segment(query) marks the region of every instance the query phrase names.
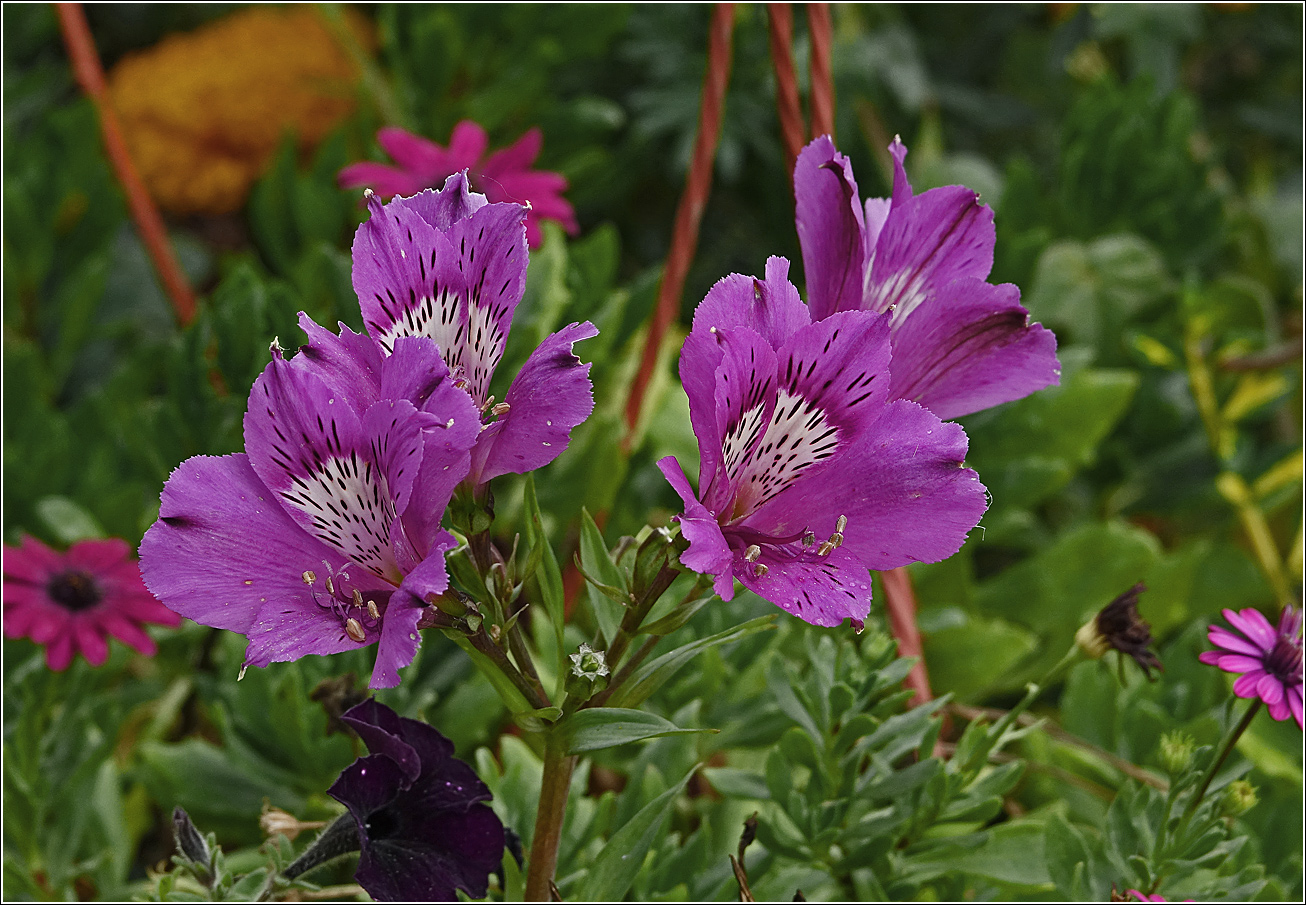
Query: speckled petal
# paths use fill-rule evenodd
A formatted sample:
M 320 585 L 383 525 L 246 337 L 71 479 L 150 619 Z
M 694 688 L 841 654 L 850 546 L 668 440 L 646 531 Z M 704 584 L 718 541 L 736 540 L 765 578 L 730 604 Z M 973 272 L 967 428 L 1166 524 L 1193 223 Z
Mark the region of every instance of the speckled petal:
M 848 159 L 837 151 L 828 136 L 821 136 L 804 148 L 798 158 L 794 174 L 797 228 L 802 254 L 808 297 L 814 319 L 821 319 L 837 311 L 856 310 L 862 307 L 864 276 L 869 263 L 865 239 L 865 222 L 857 185 Z

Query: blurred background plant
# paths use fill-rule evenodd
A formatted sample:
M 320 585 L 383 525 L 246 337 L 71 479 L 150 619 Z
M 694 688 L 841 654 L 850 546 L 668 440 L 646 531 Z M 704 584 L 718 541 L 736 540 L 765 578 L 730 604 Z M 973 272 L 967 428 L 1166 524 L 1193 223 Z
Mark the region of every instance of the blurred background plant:
M 996 279 L 1018 283 L 1032 315 L 1059 334 L 1062 386 L 965 420 L 974 465 L 994 497 L 979 533 L 950 561 L 912 568 L 931 683 L 953 715 L 942 742 L 960 745 L 962 720 L 1013 706 L 1090 615 L 1139 580 L 1165 669 L 1156 683 L 1084 662 L 1033 704 L 1050 728 L 1006 740 L 1029 768 L 962 775 L 951 765 L 910 770 L 936 731 L 882 680 L 898 673 L 880 626 L 855 643 L 784 619 L 777 630 L 715 641 L 643 705 L 681 727 L 723 730 L 596 752 L 577 770 L 557 879 L 563 895 L 732 898 L 738 890 L 728 861 L 746 817 L 759 811 L 757 840 L 742 857 L 756 896 L 1105 896 L 1108 877 L 1129 889 L 1127 823 L 1148 808 L 1171 732 L 1214 746 L 1228 721 L 1229 681 L 1195 659 L 1219 608 L 1257 607 L 1271 617 L 1302 594 L 1302 10 L 1295 5 L 1018 5 L 834 7 L 835 134 L 870 196 L 889 194 L 887 143 L 901 133 L 916 190 L 962 181 L 997 210 Z M 582 509 L 605 514 L 609 543 L 678 505 L 652 463 L 667 454 L 698 461 L 672 362 L 691 306 L 726 272 L 759 273 L 768 253 L 799 259 L 762 6 L 736 7 L 732 69 L 714 181 L 681 310 L 628 447 L 623 417 L 695 135 L 711 9 L 685 5 L 269 7 L 139 5 L 86 8 L 130 149 L 168 221 L 173 246 L 202 303 L 194 323 L 178 327 L 100 144 L 95 110 L 77 89 L 48 5 L 4 5 L 4 542 L 30 534 L 61 549 L 89 537 L 138 538 L 157 515 L 159 488 L 180 460 L 238 450 L 246 394 L 273 337 L 298 345 L 297 310 L 361 329 L 347 247 L 362 210 L 335 179 L 348 162 L 385 159 L 374 138 L 388 124 L 439 142 L 470 118 L 501 148 L 536 126 L 545 136 L 537 167 L 565 176 L 581 235 L 545 223 L 501 374 L 506 375 L 556 326 L 590 318 L 603 332 L 581 350 L 594 364 L 596 413 L 537 482 L 542 526 L 567 562 L 579 544 Z M 113 647 L 106 665 L 50 673 L 31 641 L 4 640 L 4 890 L 16 898 L 109 898 L 147 891 L 146 873 L 169 856 L 172 807 L 181 806 L 246 869 L 266 863 L 257 817 L 265 800 L 307 821 L 338 813 L 325 791 L 356 753 L 331 723 L 370 665 L 361 653 L 254 670 L 237 685 L 240 640 L 190 624 L 159 632 L 153 660 Z M 498 697 L 455 646 L 432 636 L 386 704 L 436 724 L 481 771 L 506 822 L 528 838 L 540 761 L 514 735 Z M 1251 778 L 1259 803 L 1227 818 L 1246 842 L 1197 867 L 1226 878 L 1203 887 L 1234 897 L 1301 898 L 1301 732 L 1263 718 L 1244 733 L 1226 771 Z M 770 607 L 747 594 L 703 609 L 672 637 L 682 645 L 720 636 Z M 909 792 L 924 818 L 831 806 L 860 775 L 873 787 L 860 808 Z M 648 860 L 629 876 L 600 854 L 618 833 Z M 524 523 L 520 482 L 496 487 L 500 525 Z M 841 722 L 860 718 L 875 742 L 854 759 L 840 745 Z M 805 96 L 810 41 L 804 17 L 794 19 L 800 92 Z M 570 601 L 579 625 L 609 618 L 593 591 Z M 873 872 L 848 868 L 861 845 Z

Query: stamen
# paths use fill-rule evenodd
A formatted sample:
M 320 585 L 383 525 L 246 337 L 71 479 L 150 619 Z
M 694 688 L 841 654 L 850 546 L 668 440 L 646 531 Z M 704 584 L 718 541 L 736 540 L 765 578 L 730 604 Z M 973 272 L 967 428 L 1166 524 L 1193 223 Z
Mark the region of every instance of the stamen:
M 327 592 L 331 597 L 335 597 L 335 589 L 332 577 L 328 576 L 325 580 L 325 585 Z
M 847 524 L 847 517 L 844 515 L 839 515 L 836 526 L 836 534 L 842 534 Z
M 345 621 L 345 629 L 346 633 L 350 639 L 358 643 L 362 643 L 367 639 L 361 624 L 356 618 L 350 617 Z
M 510 411 L 510 407 L 508 403 L 504 402 L 493 406 L 491 410 L 495 416 L 500 417 L 506 414 Z
M 816 541 L 814 533 L 811 529 L 805 529 L 802 539 L 802 547 L 808 547 L 814 545 Z
M 754 576 L 759 579 L 765 577 L 769 570 L 765 564 L 759 563 L 753 565 Z
M 303 571 L 302 579 L 305 584 L 311 587 L 316 581 L 316 576 L 314 572 L 310 570 Z
M 380 614 L 378 606 L 374 600 L 367 600 L 367 611 L 372 618 L 379 621 L 380 619 Z
M 760 547 L 757 545 L 751 545 L 746 550 L 744 556 L 745 562 L 754 563 L 760 555 L 761 551 Z
M 483 414 L 494 406 L 495 401 L 495 397 L 492 393 L 487 399 L 485 403 L 481 406 L 480 411 Z
M 838 547 L 838 543 L 832 538 L 822 543 L 816 552 L 816 556 L 826 556 L 831 552 Z
M 359 589 L 355 588 L 352 592 L 352 597 L 354 606 L 362 608 L 364 605 L 361 592 Z

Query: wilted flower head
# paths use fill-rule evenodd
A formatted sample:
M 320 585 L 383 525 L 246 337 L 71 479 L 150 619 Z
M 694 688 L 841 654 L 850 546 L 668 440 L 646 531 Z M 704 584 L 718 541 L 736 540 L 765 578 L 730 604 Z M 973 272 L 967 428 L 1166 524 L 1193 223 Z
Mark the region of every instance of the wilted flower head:
M 891 199 L 868 199 L 863 207 L 849 160 L 837 151 L 828 136 L 821 136 L 801 151 L 795 170 L 796 218 L 813 321 L 839 312 L 861 310 L 889 314 L 892 343 L 891 398 L 911 399 L 947 420 L 1022 397 L 1060 380 L 1055 336 L 1043 326 L 1030 324 L 1016 285 L 987 283 L 996 239 L 992 210 L 965 186 L 946 186 L 914 196 L 903 166 L 907 148 L 896 138 L 890 149 L 896 167 Z
M 680 370 L 700 451 L 699 493 L 696 497 L 676 460 L 669 456 L 657 463 L 686 506 L 679 522 L 690 545 L 681 562 L 699 572 L 716 576 L 716 593 L 730 600 L 734 580 L 810 623 L 831 626 L 849 617 L 858 627 L 869 611 L 871 587 L 867 569 L 889 569 L 914 561 L 934 562 L 955 553 L 986 508 L 985 491 L 974 472 L 963 467 L 967 443 L 964 431 L 913 402 L 890 399 L 890 341 L 888 318 L 865 311 L 842 311 L 815 322 L 787 277 L 789 261 L 772 257 L 767 263 L 765 280 L 733 274 L 716 283 L 695 313 L 693 328 L 681 351 Z
M 397 338 L 388 357 L 367 337 L 342 326 L 339 336 L 300 316 L 310 342 L 291 360 L 274 344 L 272 360 L 252 388 L 244 422 L 246 453 L 217 458 L 196 456 L 175 469 L 162 494 L 160 516 L 142 543 L 142 567 L 148 587 L 172 610 L 198 622 L 248 635 L 246 665 L 263 666 L 312 654 L 330 654 L 379 642 L 372 687 L 396 686 L 399 668 L 410 662 L 419 643 L 417 624 L 426 603 L 449 586 L 443 556 L 456 542 L 439 524 L 455 486 L 467 473 L 479 426 L 479 415 L 428 338 Z
M 79 651 L 93 667 L 104 663 L 108 655 L 108 636 L 114 637 L 148 657 L 154 655 L 157 646 L 143 628 L 151 622 L 175 628 L 181 619 L 153 598 L 143 583 L 139 566 L 130 556 L 131 547 L 121 539 L 79 541 L 62 555 L 31 536 L 24 536 L 19 547 L 4 546 L 3 566 L 3 621 L 6 638 L 28 637 L 45 648 L 48 668 L 58 671 L 66 669 Z
M 1076 633 L 1076 642 L 1087 655 L 1096 659 L 1111 649 L 1134 660 L 1145 673 L 1149 680 L 1154 680 L 1152 669 L 1162 670 L 1163 666 L 1158 656 L 1150 649 L 1154 642 L 1150 632 L 1150 624 L 1138 614 L 1138 597 L 1147 587 L 1141 581 L 1114 599 Z
M 478 485 L 505 473 L 524 473 L 549 463 L 567 447 L 571 430 L 586 419 L 594 407 L 588 364 L 582 364 L 572 351 L 575 342 L 598 334 L 591 323 L 572 324 L 546 338 L 529 357 L 498 405 L 488 391 L 495 370 L 503 357 L 514 312 L 523 295 L 528 258 L 523 221 L 527 210 L 519 204 L 489 203 L 486 196 L 470 192 L 466 173 L 455 173 L 440 192 L 427 191 L 383 205 L 375 194 L 367 197 L 371 218 L 358 229 L 353 246 L 353 281 L 368 332 L 388 356 L 402 337 L 428 337 L 438 345 L 458 384 L 468 393 L 485 420 L 474 446 L 469 482 Z
M 345 805 L 356 822 L 361 851 L 356 879 L 373 898 L 385 901 L 455 901 L 457 889 L 474 899 L 486 896 L 489 874 L 501 865 L 505 843 L 504 825 L 486 803 L 493 796 L 469 766 L 453 757 L 454 745 L 434 728 L 422 722 L 404 718 L 372 699 L 351 709 L 343 718 L 367 744 L 371 754 L 356 761 L 342 773 L 328 793 Z
M 454 128 L 448 148 L 397 127 L 384 127 L 377 133 L 377 141 L 398 166 L 393 166 L 367 161 L 352 164 L 341 170 L 338 178 L 341 188 L 369 187 L 384 198 L 394 195 L 412 195 L 441 185 L 453 174 L 466 171 L 471 181 L 493 202 L 514 202 L 527 205 L 526 230 L 530 248 L 540 247 L 542 236 L 539 223 L 543 218 L 558 221 L 569 234 L 577 234 L 578 228 L 573 208 L 561 195 L 567 188 L 567 180 L 558 173 L 531 169 L 542 147 L 542 134 L 538 128 L 529 129 L 516 143 L 483 159 L 488 142 L 485 130 L 473 121 L 463 120 Z
M 1301 610 L 1288 605 L 1283 611 L 1276 630 L 1260 612 L 1250 607 L 1239 612 L 1224 608 L 1223 614 L 1236 633 L 1219 626 L 1210 626 L 1208 639 L 1218 649 L 1201 653 L 1199 659 L 1204 663 L 1217 666 L 1224 671 L 1241 674 L 1234 684 L 1234 693 L 1241 698 L 1258 698 L 1265 703 L 1273 720 L 1285 720 L 1290 714 L 1301 728 L 1303 724 L 1303 647 Z

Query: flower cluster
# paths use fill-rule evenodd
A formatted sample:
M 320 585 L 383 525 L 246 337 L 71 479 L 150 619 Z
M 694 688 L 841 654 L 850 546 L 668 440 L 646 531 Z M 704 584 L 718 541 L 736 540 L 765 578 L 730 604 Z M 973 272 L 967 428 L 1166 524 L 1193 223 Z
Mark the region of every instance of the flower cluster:
M 440 521 L 456 487 L 541 467 L 566 448 L 570 430 L 586 418 L 593 406 L 588 370 L 572 352 L 572 343 L 596 334 L 590 324 L 574 324 L 546 339 L 524 365 L 499 406 L 487 393 L 523 290 L 527 266 L 524 206 L 493 203 L 469 190 L 465 174 L 455 174 L 443 188 L 383 204 L 370 196 L 371 218 L 359 228 L 354 245 L 354 278 L 368 332 L 359 335 L 342 324 L 338 335 L 300 315 L 309 342 L 291 358 L 274 342 L 271 361 L 251 390 L 244 426 L 245 453 L 216 458 L 199 456 L 182 463 L 164 488 L 159 517 L 142 542 L 142 567 L 148 587 L 175 613 L 249 636 L 246 664 L 258 666 L 379 643 L 372 687 L 393 687 L 419 644 L 418 623 L 426 606 L 449 588 L 444 554 L 456 544 Z
M 111 635 L 146 656 L 153 656 L 157 646 L 143 628 L 150 623 L 173 627 L 179 624 L 178 616 L 155 600 L 143 584 L 139 567 L 130 556 L 130 546 L 122 539 L 86 540 L 76 543 L 62 555 L 34 538 L 25 535 L 19 547 L 4 547 L 3 590 L 4 635 L 11 638 L 28 637 L 45 648 L 48 668 L 58 671 L 66 669 L 79 651 L 93 667 L 103 664 L 108 656 L 107 638 Z
M 189 34 L 173 34 L 154 48 L 124 57 L 108 75 L 108 88 L 132 157 L 151 195 L 165 210 L 180 214 L 224 214 L 238 209 L 288 131 L 293 132 L 302 148 L 312 148 L 353 110 L 358 69 L 314 9 L 255 6 L 234 13 Z M 370 29 L 364 17 L 346 11 L 346 22 L 362 44 L 370 44 Z
M 956 552 L 986 509 L 986 492 L 975 473 L 963 466 L 968 440 L 960 426 L 943 421 L 1023 396 L 1058 380 L 1054 336 L 1029 322 L 1015 287 L 988 284 L 995 238 L 991 212 L 966 188 L 954 185 L 913 196 L 902 165 L 906 150 L 898 141 L 891 149 L 897 166 L 893 198 L 860 202 L 849 162 L 823 136 L 803 150 L 796 168 L 797 224 L 811 304 L 805 304 L 788 277 L 789 261 L 771 257 L 763 279 L 733 274 L 717 283 L 699 306 L 682 351 L 680 370 L 700 451 L 699 491 L 696 496 L 674 457 L 658 463 L 686 507 L 679 521 L 690 546 L 681 559 L 686 566 L 716 576 L 716 592 L 729 600 L 735 581 L 814 625 L 836 625 L 846 618 L 859 627 L 870 607 L 869 571 L 940 560 Z
M 529 129 L 515 144 L 485 157 L 489 137 L 480 125 L 465 119 L 455 126 L 447 148 L 397 127 L 382 128 L 377 135 L 378 144 L 395 162 L 395 166 L 366 161 L 351 164 L 339 172 L 339 184 L 345 188 L 370 188 L 384 197 L 413 194 L 441 183 L 452 174 L 467 171 L 474 184 L 493 202 L 515 202 L 529 205 L 526 223 L 528 244 L 536 249 L 543 242 L 539 221 L 549 219 L 559 222 L 569 234 L 577 234 L 578 227 L 572 205 L 561 196 L 567 188 L 567 180 L 558 173 L 531 169 L 542 147 L 542 134 L 538 128 Z

